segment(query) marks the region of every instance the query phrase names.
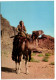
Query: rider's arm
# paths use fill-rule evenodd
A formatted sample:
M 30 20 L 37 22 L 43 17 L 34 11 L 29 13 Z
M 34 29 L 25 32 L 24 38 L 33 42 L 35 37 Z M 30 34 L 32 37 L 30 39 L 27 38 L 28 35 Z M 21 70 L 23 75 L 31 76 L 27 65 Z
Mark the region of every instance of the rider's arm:
M 26 29 L 24 25 L 24 31 L 26 34 Z
M 18 25 L 17 27 L 17 32 L 18 30 Z
M 21 31 L 21 28 L 19 24 L 17 27 L 17 31 Z

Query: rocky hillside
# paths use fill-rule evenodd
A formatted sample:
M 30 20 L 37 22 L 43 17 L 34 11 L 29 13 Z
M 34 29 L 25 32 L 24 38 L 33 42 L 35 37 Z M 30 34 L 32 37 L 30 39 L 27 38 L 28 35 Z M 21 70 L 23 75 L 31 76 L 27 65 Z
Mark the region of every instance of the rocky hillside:
M 12 39 L 11 36 L 15 36 L 13 35 L 17 34 L 16 28 L 10 25 L 9 21 L 2 17 L 2 15 L 0 15 L 1 21 L 1 46 L 2 52 L 8 50 L 8 51 L 12 50 L 13 37 Z
M 41 48 L 45 48 L 49 49 L 54 50 L 54 38 L 48 35 L 43 34 L 42 37 L 41 37 L 37 40 L 39 40 L 39 45 Z
M 2 52 L 7 51 L 9 52 L 12 51 L 13 43 L 13 38 L 10 38 L 13 36 L 17 34 L 16 28 L 15 27 L 10 25 L 9 21 L 2 17 L 2 15 L 0 15 L 1 21 L 1 46 Z M 50 36 L 43 34 L 42 37 L 38 38 L 38 42 L 40 43 L 38 43 L 40 48 L 45 49 L 43 48 L 47 49 L 54 50 L 54 38 Z M 30 35 L 31 35 L 31 34 L 30 33 Z

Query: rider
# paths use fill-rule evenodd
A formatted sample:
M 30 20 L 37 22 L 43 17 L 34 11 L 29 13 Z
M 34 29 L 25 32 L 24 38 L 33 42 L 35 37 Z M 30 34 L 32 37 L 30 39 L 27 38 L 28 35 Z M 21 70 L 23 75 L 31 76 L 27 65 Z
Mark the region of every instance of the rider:
M 20 21 L 18 26 L 17 27 L 18 35 L 29 39 L 29 37 L 27 33 L 26 34 L 26 29 L 24 25 L 24 22 L 22 21 Z M 24 54 L 23 56 L 23 60 L 25 58 Z
M 28 34 L 26 33 L 26 29 L 24 25 L 24 22 L 22 21 L 20 21 L 18 26 L 17 27 L 18 35 L 20 35 L 20 36 L 29 38 Z
M 24 22 L 22 21 L 20 21 L 18 26 L 17 27 L 18 34 L 22 34 L 20 35 L 26 37 L 25 33 L 26 35 L 26 29 L 24 25 Z

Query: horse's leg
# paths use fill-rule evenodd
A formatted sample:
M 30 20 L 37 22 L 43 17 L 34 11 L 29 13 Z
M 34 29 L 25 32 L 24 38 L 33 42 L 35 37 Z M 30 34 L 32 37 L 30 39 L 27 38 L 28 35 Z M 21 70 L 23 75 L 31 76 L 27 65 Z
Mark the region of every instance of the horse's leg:
M 29 63 L 31 59 L 31 52 L 30 49 L 28 55 L 29 53 Z
M 15 62 L 15 68 L 17 75 L 18 73 L 18 64 L 19 63 Z
M 17 70 L 17 62 L 15 62 L 15 70 Z
M 17 71 L 18 75 L 20 72 L 20 62 L 18 64 Z
M 25 62 L 26 74 L 30 73 L 28 71 L 28 66 L 27 59 L 25 59 Z
M 20 72 L 20 63 L 21 62 L 17 63 L 17 67 L 16 72 L 18 75 Z
M 17 74 L 20 73 L 21 65 L 21 56 L 19 56 L 18 59 L 19 59 L 17 67 Z

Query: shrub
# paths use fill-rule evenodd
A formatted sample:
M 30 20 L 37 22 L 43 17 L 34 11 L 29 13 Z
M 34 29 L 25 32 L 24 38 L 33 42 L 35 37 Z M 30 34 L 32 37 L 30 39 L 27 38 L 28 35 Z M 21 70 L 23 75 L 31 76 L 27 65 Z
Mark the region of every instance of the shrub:
M 43 58 L 43 59 L 44 62 L 48 62 L 48 58 L 50 57 L 46 56 Z
M 43 60 L 44 62 L 48 62 L 48 59 L 44 58 Z
M 37 53 L 32 53 L 32 56 L 35 56 L 36 54 Z
M 36 60 L 32 57 L 30 61 L 33 62 L 39 62 L 39 60 Z
M 50 53 L 46 53 L 45 56 L 50 56 Z
M 41 57 L 44 55 L 42 54 L 37 55 L 40 57 Z
M 53 62 L 51 62 L 50 65 L 55 65 L 55 63 Z

